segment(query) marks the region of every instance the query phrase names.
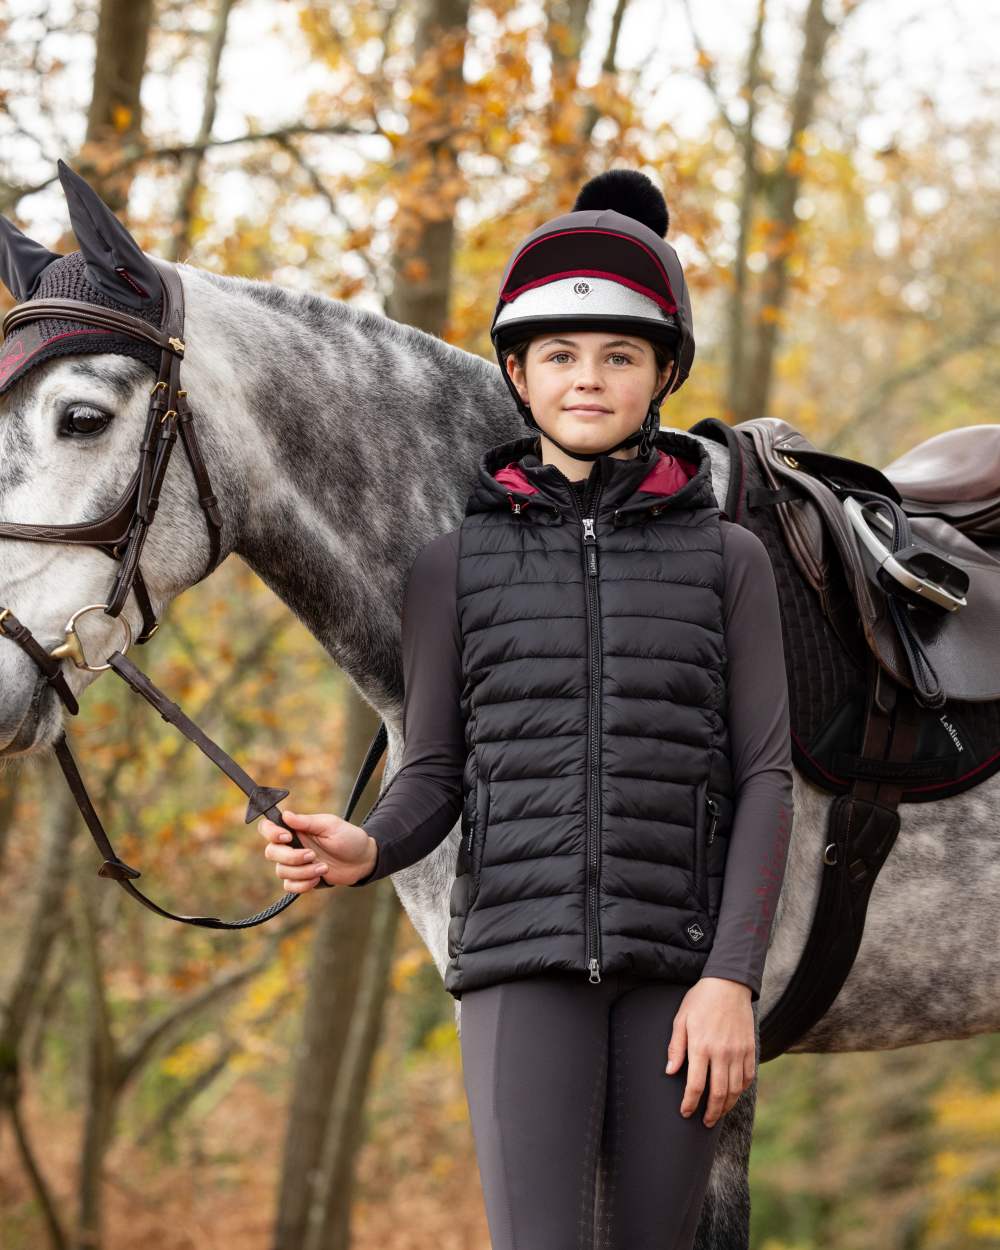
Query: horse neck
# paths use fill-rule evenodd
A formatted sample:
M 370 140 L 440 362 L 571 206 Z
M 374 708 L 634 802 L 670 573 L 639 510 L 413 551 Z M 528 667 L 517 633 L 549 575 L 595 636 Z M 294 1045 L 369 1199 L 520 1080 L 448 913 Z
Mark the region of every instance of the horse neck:
M 340 302 L 261 283 L 212 275 L 184 267 L 187 311 L 184 380 L 210 460 L 213 483 L 226 516 L 227 543 L 290 608 L 379 709 L 400 700 L 399 619 L 405 576 L 418 550 L 433 537 L 459 525 L 482 449 L 524 432 L 496 366 L 425 333 Z

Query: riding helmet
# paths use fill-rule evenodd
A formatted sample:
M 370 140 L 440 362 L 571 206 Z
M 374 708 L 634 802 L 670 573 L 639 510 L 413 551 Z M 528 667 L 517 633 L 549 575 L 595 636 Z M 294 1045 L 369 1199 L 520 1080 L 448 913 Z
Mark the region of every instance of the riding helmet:
M 612 447 L 596 454 L 561 448 L 576 459 L 594 460 L 621 448 L 639 444 L 639 455 L 646 457 L 659 424 L 659 406 L 665 396 L 679 389 L 689 374 L 695 350 L 690 299 L 680 260 L 667 238 L 669 212 L 663 194 L 646 175 L 637 170 L 615 169 L 594 177 L 581 188 L 571 211 L 544 222 L 517 246 L 505 267 L 490 332 L 503 376 L 527 425 L 541 430 L 506 369 L 505 355 L 515 343 L 550 329 L 617 329 L 668 345 L 674 357 L 670 378 L 652 401 L 641 427 Z M 546 433 L 555 446 L 563 446 Z

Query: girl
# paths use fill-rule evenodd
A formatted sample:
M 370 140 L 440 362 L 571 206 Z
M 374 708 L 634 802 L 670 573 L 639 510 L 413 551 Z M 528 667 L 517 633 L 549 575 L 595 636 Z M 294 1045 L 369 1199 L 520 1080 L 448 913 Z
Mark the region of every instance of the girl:
M 755 535 L 721 517 L 703 445 L 685 433 L 658 429 L 659 403 L 685 380 L 694 356 L 691 310 L 662 195 L 643 174 L 619 169 L 588 182 L 570 212 L 544 224 L 516 249 L 505 271 L 491 332 L 507 385 L 533 434 L 486 451 L 460 527 L 427 543 L 410 569 L 403 610 L 405 750 L 401 766 L 361 827 L 330 814 L 283 816 L 322 847 L 321 862 L 266 818 L 259 824 L 285 889 L 303 892 L 317 883 L 364 885 L 416 862 L 441 842 L 461 815 L 462 835 L 452 890 L 445 987 L 462 1002 L 460 1037 L 464 1076 L 493 1250 L 691 1250 L 722 1118 L 756 1074 L 754 1015 L 775 903 L 783 875 L 793 808 L 788 701 L 775 583 L 768 556 Z

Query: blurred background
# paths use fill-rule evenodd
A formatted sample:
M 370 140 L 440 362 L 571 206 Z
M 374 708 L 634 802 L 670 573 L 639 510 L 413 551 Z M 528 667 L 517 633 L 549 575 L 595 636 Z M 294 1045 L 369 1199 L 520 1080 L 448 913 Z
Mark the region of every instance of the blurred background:
M 703 417 L 782 416 L 821 447 L 881 465 L 938 431 L 997 419 L 998 9 L 975 0 L 336 0 L 8 0 L 0 5 L 0 212 L 53 251 L 75 251 L 55 170 L 60 156 L 91 182 L 149 252 L 222 273 L 249 276 L 368 307 L 494 359 L 487 332 L 504 261 L 518 239 L 570 205 L 585 179 L 614 165 L 644 169 L 663 189 L 693 298 L 698 354 L 690 381 L 663 409 L 662 425 L 684 430 Z M 0 772 L 0 1242 L 5 1250 L 229 1250 L 487 1250 L 489 1243 L 462 1083 L 452 1001 L 388 882 L 304 900 L 280 923 L 233 936 L 168 925 L 95 876 L 96 852 L 54 765 Z M 984 1037 L 877 1054 L 786 1055 L 762 1067 L 751 1169 L 753 1250 L 979 1250 L 1000 1246 L 1000 1037 Z M 292 809 L 341 811 L 378 719 L 300 623 L 236 560 L 179 601 L 144 660 L 152 678 L 264 783 L 289 788 Z M 281 891 L 235 789 L 119 683 L 99 682 L 68 731 L 122 858 L 141 865 L 153 896 L 175 909 L 244 916 Z M 359 822 L 378 790 L 375 778 L 357 811 Z

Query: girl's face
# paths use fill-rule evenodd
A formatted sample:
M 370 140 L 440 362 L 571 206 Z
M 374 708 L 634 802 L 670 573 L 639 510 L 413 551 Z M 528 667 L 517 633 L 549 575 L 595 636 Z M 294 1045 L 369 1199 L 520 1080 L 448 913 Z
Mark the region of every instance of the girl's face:
M 529 406 L 539 427 L 566 446 L 582 452 L 597 452 L 622 440 L 641 426 L 652 398 L 666 382 L 671 369 L 657 370 L 652 344 L 643 338 L 618 331 L 556 331 L 533 338 L 528 348 L 523 370 L 512 355 L 506 358 L 507 369 L 522 400 Z

